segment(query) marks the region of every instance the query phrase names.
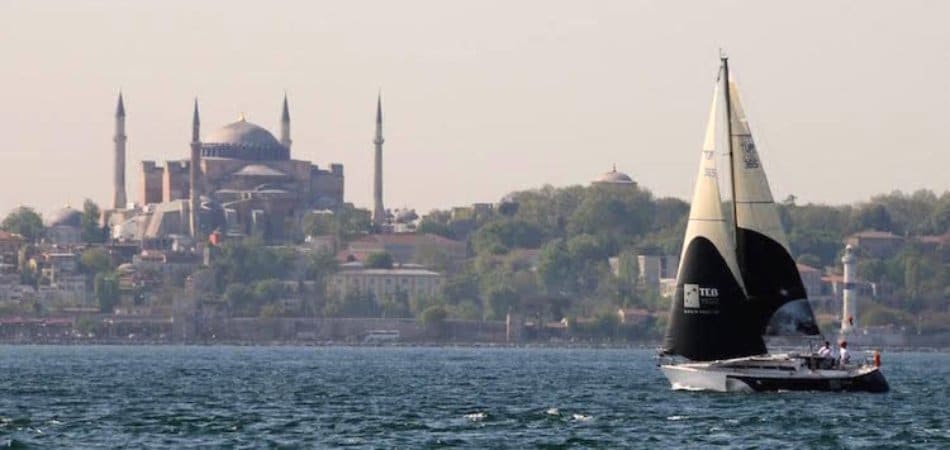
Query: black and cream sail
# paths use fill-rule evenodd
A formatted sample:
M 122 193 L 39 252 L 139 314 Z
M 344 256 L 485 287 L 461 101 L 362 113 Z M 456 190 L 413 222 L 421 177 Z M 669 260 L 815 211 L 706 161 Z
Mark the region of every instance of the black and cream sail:
M 670 322 L 664 344 L 664 352 L 698 361 L 723 359 L 764 353 L 766 349 L 747 299 L 736 256 L 733 233 L 727 223 L 723 209 L 719 186 L 717 163 L 718 156 L 716 130 L 720 90 L 717 84 L 711 107 L 682 250 L 674 300 L 671 306 Z
M 728 90 L 731 140 L 731 172 L 734 193 L 736 253 L 741 274 L 751 304 L 755 305 L 760 334 L 773 335 L 816 335 L 820 334 L 796 264 L 790 254 L 787 240 L 773 196 L 746 117 L 740 101 L 737 85 L 730 78 Z
M 815 335 L 819 333 L 800 275 L 788 249 L 787 241 L 771 191 L 738 95 L 736 84 L 729 79 L 725 62 L 716 87 L 708 121 L 677 278 L 677 289 L 671 307 L 670 321 L 664 344 L 664 352 L 698 361 L 706 361 L 765 354 L 767 350 L 762 335 Z M 726 131 L 728 137 L 730 189 L 733 219 L 731 224 L 723 208 L 719 185 L 717 124 L 721 114 L 723 121 L 728 120 Z

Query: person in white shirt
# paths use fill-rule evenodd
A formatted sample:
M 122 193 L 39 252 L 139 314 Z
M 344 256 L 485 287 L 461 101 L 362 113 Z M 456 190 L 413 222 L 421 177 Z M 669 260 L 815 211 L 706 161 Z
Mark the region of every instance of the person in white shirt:
M 838 358 L 840 366 L 844 366 L 850 363 L 850 354 L 847 348 L 847 342 L 842 340 L 839 345 L 840 349 Z
M 831 357 L 832 351 L 829 341 L 825 341 L 823 346 L 816 352 L 818 356 L 823 358 L 827 358 Z

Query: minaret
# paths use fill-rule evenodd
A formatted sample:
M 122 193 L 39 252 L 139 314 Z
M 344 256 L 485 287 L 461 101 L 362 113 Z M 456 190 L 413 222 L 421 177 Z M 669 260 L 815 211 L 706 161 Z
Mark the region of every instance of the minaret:
M 292 141 L 290 137 L 290 120 L 288 102 L 286 92 L 283 101 L 283 106 L 281 120 L 281 138 L 280 143 L 289 149 L 291 145 Z
M 114 194 L 113 209 L 123 209 L 127 207 L 127 201 L 125 181 L 126 147 L 127 138 L 125 134 L 125 113 L 123 97 L 120 90 L 115 117 L 114 156 Z
M 189 175 L 190 205 L 190 229 L 192 237 L 197 241 L 200 230 L 198 214 L 200 197 L 200 191 L 199 172 L 201 143 L 200 140 L 200 124 L 197 97 L 194 102 L 193 123 L 191 146 L 190 171 Z
M 853 250 L 852 245 L 846 245 L 845 253 L 841 260 L 844 271 L 843 281 L 844 287 L 843 291 L 841 333 L 843 335 L 853 332 L 856 327 L 856 311 L 857 291 L 854 278 L 856 266 L 856 261 Z
M 373 224 L 378 228 L 382 226 L 385 220 L 385 211 L 383 202 L 382 148 L 384 141 L 382 127 L 381 93 L 378 95 L 376 121 L 376 129 L 375 138 L 373 142 L 375 147 L 374 182 L 374 199 Z

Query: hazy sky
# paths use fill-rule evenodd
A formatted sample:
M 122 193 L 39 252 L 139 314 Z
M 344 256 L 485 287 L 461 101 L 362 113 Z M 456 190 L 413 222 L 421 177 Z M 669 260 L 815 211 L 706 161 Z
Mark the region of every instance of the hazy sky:
M 248 119 L 277 133 L 281 95 L 286 88 L 290 99 L 294 158 L 345 164 L 347 200 L 371 207 L 373 123 L 377 88 L 382 87 L 385 119 L 385 200 L 388 207 L 412 206 L 420 210 L 496 200 L 510 191 L 540 186 L 586 183 L 615 164 L 658 196 L 689 196 L 718 64 L 718 48 L 727 49 L 777 199 L 794 193 L 802 202 L 845 203 L 893 190 L 950 189 L 950 116 L 950 1 L 802 1 L 404 1 L 267 2 L 257 1 L 0 1 L 0 37 L 4 70 L 0 71 L 0 121 L 4 138 L 0 154 L 0 212 L 25 203 L 45 212 L 89 198 L 107 206 L 112 194 L 113 117 L 117 90 L 125 92 L 129 142 L 127 175 L 129 198 L 140 198 L 139 160 L 187 159 L 192 98 L 199 97 L 204 135 L 246 113 Z

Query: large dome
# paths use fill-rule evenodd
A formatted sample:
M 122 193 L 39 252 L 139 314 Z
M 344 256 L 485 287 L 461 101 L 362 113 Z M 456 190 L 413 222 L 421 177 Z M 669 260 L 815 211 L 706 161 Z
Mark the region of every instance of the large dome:
M 280 145 L 277 139 L 268 131 L 262 127 L 246 121 L 242 118 L 241 120 L 234 122 L 216 130 L 209 135 L 205 140 L 206 143 L 215 144 L 226 144 L 265 147 L 275 147 Z
M 267 160 L 289 160 L 289 148 L 281 145 L 271 133 L 262 127 L 248 122 L 243 117 L 238 121 L 227 125 L 216 130 L 206 137 L 202 145 L 201 156 L 207 158 L 225 158 L 256 161 Z

